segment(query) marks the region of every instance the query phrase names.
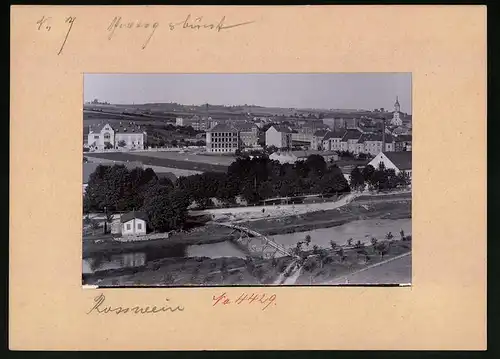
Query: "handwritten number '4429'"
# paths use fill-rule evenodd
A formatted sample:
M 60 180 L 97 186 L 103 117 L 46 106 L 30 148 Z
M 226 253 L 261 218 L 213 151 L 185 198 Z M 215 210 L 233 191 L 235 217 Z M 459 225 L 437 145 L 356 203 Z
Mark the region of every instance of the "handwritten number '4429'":
M 65 19 L 65 23 L 68 27 L 63 41 L 57 55 L 61 54 L 67 41 L 69 35 L 72 29 L 74 23 L 76 19 L 76 17 L 70 16 Z M 37 28 L 39 30 L 51 31 L 52 27 L 51 22 L 52 18 L 48 17 L 42 16 L 42 18 L 36 22 Z

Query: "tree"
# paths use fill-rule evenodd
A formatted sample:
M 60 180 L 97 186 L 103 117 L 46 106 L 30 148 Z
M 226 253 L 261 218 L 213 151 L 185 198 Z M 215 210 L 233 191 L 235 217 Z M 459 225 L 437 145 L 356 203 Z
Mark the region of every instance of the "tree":
M 260 183 L 258 187 L 258 194 L 260 198 L 265 199 L 274 197 L 274 189 L 273 185 L 271 181 L 265 181 L 261 183 Z
M 117 144 L 119 148 L 120 147 L 122 148 L 126 146 L 126 142 L 124 140 L 120 140 Z
M 337 243 L 332 240 L 330 240 L 330 245 L 332 249 L 333 250 L 335 251 L 337 247 Z
M 349 192 L 350 190 L 349 184 L 341 172 L 338 172 L 334 170 L 329 170 L 325 175 L 321 177 L 317 183 L 316 188 L 321 189 L 322 194 L 335 194 Z
M 371 183 L 370 182 L 375 171 L 375 168 L 371 165 L 367 165 L 367 166 L 363 168 L 362 173 L 365 182 Z
M 349 238 L 347 242 L 348 247 L 349 246 L 352 246 L 352 243 L 353 239 L 351 238 Z
M 104 149 L 109 150 L 107 149 L 112 149 L 113 147 L 113 145 L 109 142 L 105 142 Z
M 352 189 L 358 190 L 364 188 L 365 184 L 365 180 L 363 175 L 361 171 L 360 171 L 358 167 L 356 167 L 351 171 L 350 180 L 350 185 Z
M 371 241 L 372 246 L 373 246 L 375 247 L 378 241 L 374 236 L 373 238 L 372 236 Z
M 403 229 L 402 228 L 400 232 L 401 240 L 405 241 L 403 240 L 405 240 L 405 233 Z
M 311 237 L 310 235 L 306 235 L 304 243 L 308 246 L 310 245 L 311 241 Z M 316 244 L 315 246 L 317 247 Z
M 187 208 L 190 203 L 188 196 L 178 189 L 171 190 L 166 187 L 158 185 L 150 189 L 147 194 L 144 203 L 143 209 L 147 213 L 151 227 L 154 231 L 161 232 L 165 232 L 181 228 L 185 222 L 187 215 Z
M 171 146 L 173 147 L 177 147 L 178 145 L 178 141 L 174 139 L 174 140 L 171 141 Z
M 324 175 L 326 171 L 327 167 L 327 165 L 325 161 L 323 156 L 315 154 L 308 156 L 304 164 L 310 170 L 307 172 L 311 173 L 316 176 L 320 177 Z
M 388 232 L 385 237 L 387 240 L 390 240 L 394 237 L 391 232 Z

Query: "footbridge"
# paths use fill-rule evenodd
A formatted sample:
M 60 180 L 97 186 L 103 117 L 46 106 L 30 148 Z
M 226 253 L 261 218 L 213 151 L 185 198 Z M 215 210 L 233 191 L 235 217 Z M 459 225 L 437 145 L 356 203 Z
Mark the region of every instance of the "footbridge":
M 235 239 L 235 242 L 249 251 L 252 255 L 256 255 L 267 259 L 269 258 L 273 258 L 279 255 L 282 256 L 290 256 L 299 259 L 300 257 L 281 245 L 271 240 L 264 235 L 259 233 L 256 231 L 246 227 L 229 223 L 213 222 L 214 224 L 234 229 L 233 233 L 240 232 L 240 237 Z

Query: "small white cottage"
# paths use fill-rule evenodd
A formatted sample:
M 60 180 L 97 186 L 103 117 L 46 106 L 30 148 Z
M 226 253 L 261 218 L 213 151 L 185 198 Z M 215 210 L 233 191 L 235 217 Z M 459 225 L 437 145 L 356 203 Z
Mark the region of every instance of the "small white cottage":
M 146 227 L 147 215 L 143 212 L 135 211 L 134 211 L 123 214 L 121 217 L 121 232 L 123 236 L 132 235 L 146 235 Z

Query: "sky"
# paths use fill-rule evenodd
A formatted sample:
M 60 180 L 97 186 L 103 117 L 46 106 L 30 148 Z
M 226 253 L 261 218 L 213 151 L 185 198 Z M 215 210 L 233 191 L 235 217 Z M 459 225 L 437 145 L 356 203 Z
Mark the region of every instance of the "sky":
M 382 107 L 392 111 L 397 95 L 403 112 L 411 113 L 411 73 L 347 73 L 275 74 L 84 74 L 84 101 L 90 101 L 96 98 L 114 104 L 134 104 L 168 102 L 174 102 L 187 105 L 211 104 L 216 105 L 254 105 L 270 107 L 336 109 L 362 109 L 371 110 Z

